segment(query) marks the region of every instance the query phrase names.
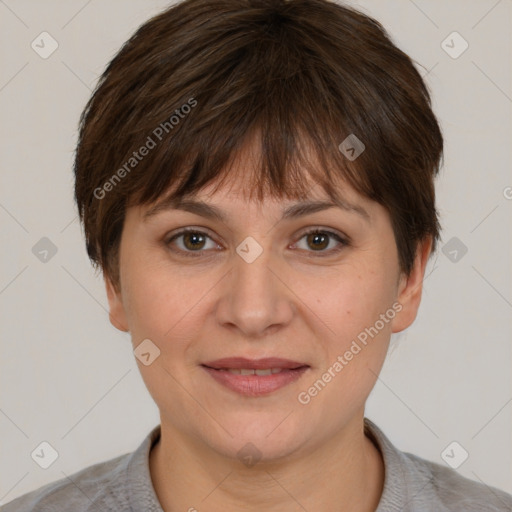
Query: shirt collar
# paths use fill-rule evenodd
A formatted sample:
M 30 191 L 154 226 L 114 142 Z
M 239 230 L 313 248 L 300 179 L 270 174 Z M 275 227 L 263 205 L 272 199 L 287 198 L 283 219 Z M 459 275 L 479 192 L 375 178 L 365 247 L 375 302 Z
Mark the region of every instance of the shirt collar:
M 379 428 L 368 418 L 364 418 L 364 433 L 376 446 L 382 455 L 384 463 L 384 482 L 383 491 L 376 512 L 385 512 L 402 511 L 412 498 L 408 496 L 407 490 L 405 469 L 407 465 L 404 454 L 398 450 L 394 446 Z M 127 469 L 128 491 L 130 495 L 129 502 L 134 512 L 142 510 L 150 512 L 163 512 L 151 480 L 149 465 L 149 455 L 152 447 L 159 441 L 161 433 L 161 426 L 157 425 L 150 432 L 138 448 L 131 454 Z

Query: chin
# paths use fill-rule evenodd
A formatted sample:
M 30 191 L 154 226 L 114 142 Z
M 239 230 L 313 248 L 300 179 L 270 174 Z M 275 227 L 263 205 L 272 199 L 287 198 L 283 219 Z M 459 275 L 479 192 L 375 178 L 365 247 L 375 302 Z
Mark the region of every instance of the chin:
M 226 457 L 239 459 L 243 462 L 244 457 L 248 456 L 263 462 L 276 462 L 281 459 L 290 458 L 306 441 L 312 437 L 312 433 L 308 434 L 305 430 L 303 422 L 301 427 L 297 422 L 297 418 L 293 418 L 293 413 L 286 419 L 287 413 L 278 417 L 274 414 L 261 416 L 265 413 L 258 412 L 253 414 L 246 414 L 230 422 L 226 420 L 222 424 L 234 437 L 229 436 L 221 427 L 217 428 L 212 438 L 211 431 L 207 443 L 216 451 Z

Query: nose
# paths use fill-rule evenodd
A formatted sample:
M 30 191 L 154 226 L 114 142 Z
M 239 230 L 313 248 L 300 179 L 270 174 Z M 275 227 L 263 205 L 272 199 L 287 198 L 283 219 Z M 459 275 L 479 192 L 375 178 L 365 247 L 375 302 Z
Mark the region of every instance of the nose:
M 222 286 L 221 294 L 216 311 L 217 320 L 223 327 L 236 331 L 246 339 L 258 339 L 288 325 L 291 321 L 294 314 L 293 293 L 290 289 L 283 269 L 269 248 L 265 249 L 253 260 L 239 255 L 244 254 L 242 245 L 240 252 L 234 254 L 232 267 Z

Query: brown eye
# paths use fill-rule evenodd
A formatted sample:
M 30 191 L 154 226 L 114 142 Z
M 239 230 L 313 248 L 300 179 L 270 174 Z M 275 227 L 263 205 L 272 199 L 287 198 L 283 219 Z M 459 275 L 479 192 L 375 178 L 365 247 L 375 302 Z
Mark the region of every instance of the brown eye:
M 218 245 L 214 243 L 210 236 L 200 230 L 187 228 L 182 230 L 171 237 L 164 243 L 174 252 L 186 256 L 204 256 L 207 249 L 214 249 L 218 247 Z M 211 246 L 207 246 L 209 242 Z
M 312 249 L 317 250 L 322 250 L 326 248 L 329 244 L 329 236 L 323 233 L 315 233 L 307 234 L 307 242 Z
M 205 243 L 205 237 L 202 233 L 196 232 L 188 232 L 182 235 L 184 245 L 187 249 L 192 250 L 202 249 Z
M 331 231 L 315 228 L 303 234 L 296 244 L 299 248 L 311 253 L 317 253 L 312 256 L 328 256 L 337 252 L 349 245 L 349 240 Z M 300 247 L 300 243 L 304 238 L 306 247 Z M 329 245 L 332 248 L 328 249 Z

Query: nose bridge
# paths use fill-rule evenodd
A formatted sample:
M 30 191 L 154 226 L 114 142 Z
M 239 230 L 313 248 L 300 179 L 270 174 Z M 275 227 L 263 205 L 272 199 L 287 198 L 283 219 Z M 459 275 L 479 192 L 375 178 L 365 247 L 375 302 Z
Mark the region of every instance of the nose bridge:
M 236 248 L 229 284 L 222 298 L 217 312 L 219 322 L 234 325 L 247 336 L 257 336 L 263 334 L 268 327 L 289 322 L 291 315 L 291 307 L 284 286 L 274 274 L 276 265 L 270 245 L 261 243 L 254 237 L 248 235 Z M 258 238 L 263 241 L 263 234 Z
M 237 255 L 234 259 L 235 286 L 239 286 L 244 294 L 253 290 L 253 302 L 254 304 L 261 294 L 268 294 L 273 286 L 270 277 L 272 274 L 269 269 L 272 262 L 272 252 L 269 244 L 264 245 L 251 236 L 248 236 L 237 246 L 236 251 Z M 263 236 L 258 238 L 262 240 Z
M 268 243 L 263 245 L 263 236 L 258 237 L 261 241 L 259 242 L 252 236 L 247 236 L 236 248 L 237 257 L 234 258 L 234 279 L 232 292 L 237 297 L 238 301 L 245 301 L 245 307 L 250 306 L 254 311 L 259 310 L 261 315 L 265 309 L 270 309 L 270 303 L 274 301 L 276 291 L 273 276 L 269 269 L 272 262 L 272 252 Z

